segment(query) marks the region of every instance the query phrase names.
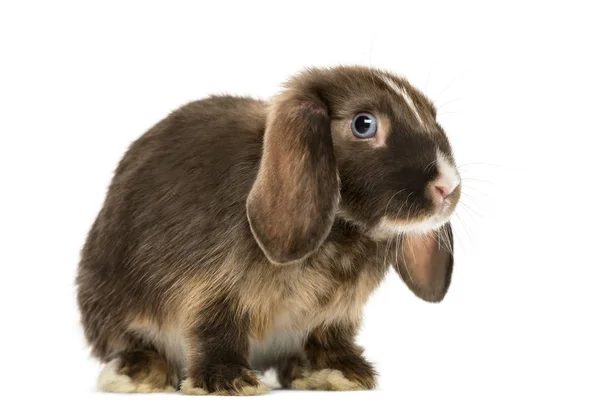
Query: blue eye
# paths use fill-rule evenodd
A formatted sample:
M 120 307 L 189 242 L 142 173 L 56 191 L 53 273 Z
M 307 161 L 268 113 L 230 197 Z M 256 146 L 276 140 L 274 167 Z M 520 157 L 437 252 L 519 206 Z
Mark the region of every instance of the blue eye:
M 351 126 L 353 134 L 358 138 L 365 139 L 371 138 L 376 135 L 377 127 L 377 120 L 375 116 L 370 113 L 365 112 L 361 112 L 354 116 Z

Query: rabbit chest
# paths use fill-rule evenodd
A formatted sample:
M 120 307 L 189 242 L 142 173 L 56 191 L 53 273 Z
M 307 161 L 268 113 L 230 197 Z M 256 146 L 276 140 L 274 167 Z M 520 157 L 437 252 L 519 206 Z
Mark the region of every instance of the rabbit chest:
M 253 367 L 262 368 L 274 359 L 300 352 L 306 338 L 312 330 L 335 323 L 356 324 L 360 322 L 363 308 L 369 296 L 373 292 L 385 275 L 386 267 L 384 260 L 378 258 L 378 253 L 373 252 L 372 257 L 366 257 L 364 252 L 357 254 L 352 251 L 340 251 L 339 246 L 325 244 L 318 255 L 311 262 L 291 267 L 283 267 L 277 270 L 262 271 L 258 269 L 250 272 L 246 279 L 249 283 L 239 292 L 241 307 L 248 315 L 251 326 L 250 349 L 250 360 Z

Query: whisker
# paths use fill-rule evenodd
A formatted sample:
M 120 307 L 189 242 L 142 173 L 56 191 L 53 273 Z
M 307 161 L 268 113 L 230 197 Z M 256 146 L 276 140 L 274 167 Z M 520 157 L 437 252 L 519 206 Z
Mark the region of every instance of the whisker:
M 395 238 L 395 242 L 396 252 L 395 250 L 396 266 L 398 263 L 398 246 L 400 245 L 399 241 L 399 237 L 403 234 L 405 228 L 406 227 L 402 226 L 403 232 L 402 230 L 399 234 L 398 232 L 395 237 L 393 236 L 391 241 L 394 241 L 394 237 Z M 410 192 L 406 199 L 402 205 L 398 210 L 396 213 L 396 219 L 405 205 L 407 204 L 410 197 L 414 192 Z
M 489 163 L 485 162 L 472 162 L 468 163 L 465 163 L 457 166 L 457 169 L 463 168 L 468 166 L 477 165 L 482 165 L 499 168 L 503 168 L 503 166 L 496 164 Z
M 463 201 L 459 201 L 459 204 L 463 206 L 460 207 L 464 207 L 467 210 L 473 213 L 482 218 L 484 217 L 482 213 L 472 208 L 464 202 Z
M 459 199 L 459 203 L 465 200 L 467 200 L 473 204 L 479 204 L 480 202 L 480 200 L 474 196 L 463 192 L 462 194 L 461 192 L 461 198 Z
M 457 218 L 461 224 L 466 233 L 471 245 L 473 246 L 474 244 L 474 242 L 470 233 L 466 225 L 458 213 L 455 213 Z
M 413 207 L 416 202 L 416 199 L 415 202 L 413 202 L 409 208 L 407 215 L 407 219 L 410 219 L 410 212 L 411 212 Z M 413 260 L 415 259 L 414 248 L 413 249 L 411 245 L 412 254 L 413 256 Z
M 445 250 L 453 256 L 454 256 L 454 252 L 449 235 L 448 230 L 444 227 L 441 231 L 440 236 L 442 237 L 443 247 L 441 247 Z
M 450 100 L 440 105 L 437 105 L 436 103 L 436 107 L 438 110 L 447 105 L 455 102 L 463 100 L 461 98 L 457 98 L 457 99 Z
M 433 100 L 434 103 L 437 103 L 439 100 L 448 89 L 458 80 L 459 76 L 457 76 L 452 79 L 442 90 Z
M 407 197 L 403 204 L 401 206 L 397 211 L 395 217 L 396 218 L 397 218 L 404 206 L 407 204 L 410 197 L 414 192 L 410 192 Z M 390 241 L 391 244 L 393 241 L 394 236 L 392 235 Z M 387 255 L 388 251 L 388 248 L 386 244 L 386 248 L 385 250 Z M 396 250 L 396 263 L 398 262 L 397 257 L 398 250 L 397 252 Z M 396 246 L 398 246 L 398 239 L 396 239 Z M 396 234 L 397 237 L 401 235 L 400 234 Z
M 403 231 L 395 236 L 395 242 L 396 252 L 395 250 L 396 256 L 396 265 L 398 265 L 398 252 L 401 251 L 402 251 L 403 254 L 403 247 L 400 242 L 401 237 L 403 233 Z M 403 261 L 405 261 L 405 259 L 403 256 Z
M 404 253 L 404 246 L 400 246 L 400 250 L 402 259 L 404 263 L 405 266 L 406 264 L 406 257 Z M 414 283 L 414 281 L 410 272 L 410 270 L 406 269 L 407 272 L 409 277 L 403 279 L 409 279 L 411 283 Z M 398 255 L 398 251 L 395 253 L 397 253 L 396 257 L 397 259 Z M 398 260 L 396 259 L 396 263 L 398 264 Z
M 461 180 L 464 181 L 464 180 L 475 181 L 484 182 L 490 184 L 495 184 L 494 182 L 487 180 L 478 178 L 470 177 L 462 177 L 461 175 Z
M 393 194 L 388 201 L 383 212 L 385 215 L 387 212 L 387 210 L 389 205 L 394 197 L 400 193 L 406 190 L 407 189 L 403 189 Z
M 462 184 L 464 185 L 461 185 L 462 191 L 461 189 L 461 194 L 464 194 L 468 196 L 473 197 L 473 196 L 468 194 L 464 188 L 464 186 L 468 186 L 466 188 L 472 192 L 476 192 L 482 194 L 484 197 L 489 198 L 489 195 L 483 192 L 480 188 L 476 188 L 472 186 L 466 184 Z
M 438 246 L 439 249 L 444 249 L 450 251 L 447 247 L 447 246 L 444 235 L 445 232 L 443 228 L 436 231 L 433 231 L 433 238 L 436 242 Z
M 428 172 L 429 168 L 434 164 L 436 163 L 437 159 L 437 158 L 433 160 L 426 166 L 424 171 L 427 172 Z
M 427 92 L 427 90 L 429 83 L 431 72 L 432 67 L 430 66 L 427 73 L 426 81 L 425 86 L 423 90 L 425 92 Z

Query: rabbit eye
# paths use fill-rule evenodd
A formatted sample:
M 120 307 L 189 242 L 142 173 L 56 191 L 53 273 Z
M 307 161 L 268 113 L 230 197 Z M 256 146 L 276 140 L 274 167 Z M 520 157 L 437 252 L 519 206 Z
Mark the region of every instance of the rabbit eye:
M 375 116 L 370 113 L 362 112 L 354 116 L 351 126 L 353 134 L 358 138 L 365 139 L 372 138 L 375 134 L 377 130 L 377 120 Z

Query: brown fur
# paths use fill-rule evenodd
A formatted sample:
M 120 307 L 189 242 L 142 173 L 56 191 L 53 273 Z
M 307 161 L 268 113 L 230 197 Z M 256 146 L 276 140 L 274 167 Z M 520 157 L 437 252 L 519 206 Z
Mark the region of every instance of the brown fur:
M 325 388 L 373 388 L 376 374 L 354 342 L 364 304 L 392 264 L 415 293 L 426 300 L 440 301 L 448 288 L 452 266 L 450 227 L 446 226 L 445 245 L 427 246 L 418 256 L 404 257 L 407 250 L 420 251 L 413 241 L 381 230 L 381 220 L 388 216 L 398 222 L 413 223 L 430 215 L 432 208 L 428 185 L 440 174 L 430 164 L 439 149 L 453 162 L 450 147 L 441 128 L 437 125 L 432 104 L 404 80 L 382 72 L 360 67 L 342 67 L 326 70 L 309 70 L 292 79 L 271 103 L 242 97 L 214 96 L 179 108 L 132 144 L 117 169 L 105 201 L 84 245 L 77 281 L 79 302 L 85 334 L 95 355 L 104 362 L 120 359 L 119 373 L 157 386 L 175 385 L 185 378 L 184 393 L 257 394 L 265 391 L 251 370 L 277 367 L 281 385 L 301 387 L 318 389 L 320 380 L 329 382 Z M 380 116 L 379 147 L 353 137 L 349 124 L 354 114 L 366 110 Z M 409 108 L 382 79 L 383 74 L 410 93 L 427 126 L 420 127 L 408 119 Z M 430 238 L 441 242 L 441 235 L 432 231 Z

